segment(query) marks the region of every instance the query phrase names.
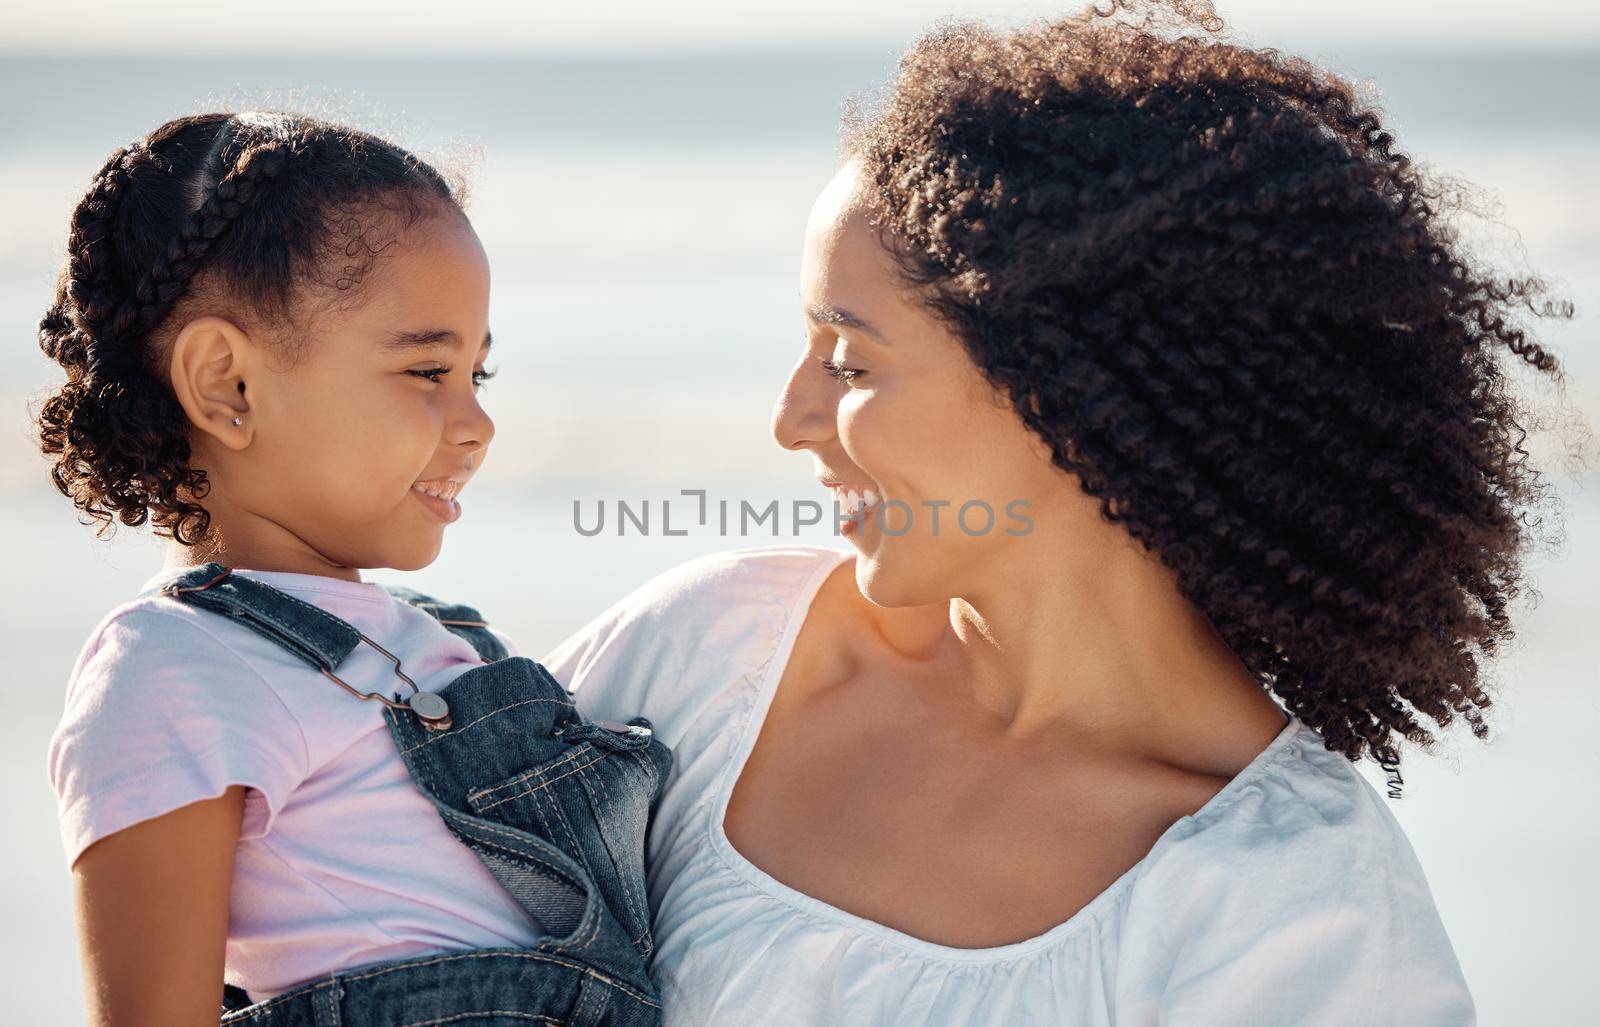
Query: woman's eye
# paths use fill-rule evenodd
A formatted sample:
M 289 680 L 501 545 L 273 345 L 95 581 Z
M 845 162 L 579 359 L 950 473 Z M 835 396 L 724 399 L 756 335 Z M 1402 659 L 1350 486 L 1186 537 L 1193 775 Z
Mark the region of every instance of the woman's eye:
M 498 370 L 480 370 L 473 372 L 473 379 L 476 386 L 481 389 L 486 381 L 497 376 Z
M 843 384 L 850 385 L 856 379 L 866 374 L 861 370 L 844 367 L 829 359 L 824 358 L 819 361 L 826 372 L 832 377 Z

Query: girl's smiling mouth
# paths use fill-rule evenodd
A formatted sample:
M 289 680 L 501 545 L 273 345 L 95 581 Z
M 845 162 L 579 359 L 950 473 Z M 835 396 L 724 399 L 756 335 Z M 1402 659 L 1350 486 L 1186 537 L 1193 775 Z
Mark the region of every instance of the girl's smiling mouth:
M 431 511 L 446 523 L 454 523 L 461 515 L 461 507 L 455 498 L 465 486 L 466 481 L 450 478 L 443 478 L 417 482 L 409 490 Z

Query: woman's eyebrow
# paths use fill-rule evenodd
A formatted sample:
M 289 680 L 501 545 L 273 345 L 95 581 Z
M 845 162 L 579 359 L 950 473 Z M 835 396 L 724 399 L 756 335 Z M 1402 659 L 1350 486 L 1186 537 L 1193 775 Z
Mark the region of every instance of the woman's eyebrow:
M 415 331 L 398 331 L 390 333 L 383 341 L 384 349 L 391 351 L 404 351 L 429 347 L 443 343 L 452 344 L 459 344 L 461 337 L 456 331 L 445 329 L 426 329 Z M 488 350 L 492 345 L 492 333 L 486 332 L 481 349 Z
M 807 305 L 805 311 L 809 319 L 816 323 L 855 329 L 872 336 L 885 345 L 889 344 L 880 332 L 864 320 L 846 310 L 822 304 Z

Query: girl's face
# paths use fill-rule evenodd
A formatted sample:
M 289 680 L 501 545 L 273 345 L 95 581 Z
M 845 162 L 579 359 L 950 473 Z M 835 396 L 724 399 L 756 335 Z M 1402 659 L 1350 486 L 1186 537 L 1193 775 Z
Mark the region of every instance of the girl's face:
M 468 220 L 452 213 L 423 221 L 395 241 L 354 309 L 311 318 L 312 333 L 295 363 L 262 350 L 241 360 L 237 376 L 242 425 L 208 429 L 206 468 L 217 483 L 220 502 L 212 509 L 230 550 L 247 545 L 250 557 L 288 566 L 421 568 L 438 556 L 445 527 L 461 515 L 459 492 L 481 467 L 495 429 L 478 396 L 490 343 L 487 321 L 490 275 L 484 251 Z
M 781 446 L 812 452 L 816 476 L 844 503 L 844 490 L 871 491 L 878 501 L 846 535 L 858 549 L 857 586 L 880 606 L 906 606 L 947 600 L 1040 553 L 1031 525 L 1071 499 L 1067 478 L 1051 461 L 1048 447 L 1023 425 L 1004 396 L 986 381 L 954 334 L 905 294 L 897 281 L 892 260 L 857 205 L 858 171 L 846 164 L 817 199 L 807 227 L 800 288 L 807 333 L 805 349 L 786 382 L 773 412 L 772 431 Z

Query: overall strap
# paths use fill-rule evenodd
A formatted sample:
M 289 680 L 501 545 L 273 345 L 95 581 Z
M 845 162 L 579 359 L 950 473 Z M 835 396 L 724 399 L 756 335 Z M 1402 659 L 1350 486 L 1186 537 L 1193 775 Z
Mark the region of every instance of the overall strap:
M 493 662 L 508 657 L 508 652 L 500 639 L 488 629 L 488 624 L 475 608 L 461 604 L 448 603 L 406 587 L 394 585 L 380 585 L 393 597 L 425 611 L 436 618 L 446 628 L 469 642 L 485 662 Z
M 220 613 L 281 646 L 313 668 L 325 671 L 336 669 L 360 643 L 361 635 L 350 623 L 276 588 L 229 571 L 221 564 L 213 562 L 192 568 L 163 586 L 143 594 L 162 594 L 196 607 Z

